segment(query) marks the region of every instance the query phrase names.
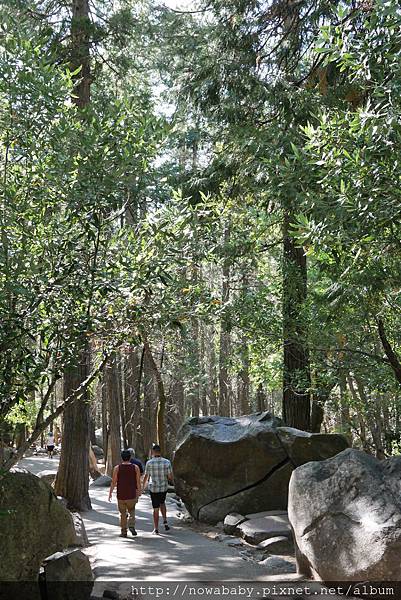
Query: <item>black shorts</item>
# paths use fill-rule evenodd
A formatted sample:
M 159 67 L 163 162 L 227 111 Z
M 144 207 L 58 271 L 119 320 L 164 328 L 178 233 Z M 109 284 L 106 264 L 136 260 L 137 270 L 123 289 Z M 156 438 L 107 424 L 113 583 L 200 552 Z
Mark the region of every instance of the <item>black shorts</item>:
M 47 445 L 47 449 L 49 452 L 54 451 L 54 447 L 56 446 L 53 445 Z
M 164 504 L 166 499 L 167 491 L 163 492 L 154 492 L 150 491 L 151 500 L 152 502 L 152 506 L 154 509 L 158 508 L 163 504 Z

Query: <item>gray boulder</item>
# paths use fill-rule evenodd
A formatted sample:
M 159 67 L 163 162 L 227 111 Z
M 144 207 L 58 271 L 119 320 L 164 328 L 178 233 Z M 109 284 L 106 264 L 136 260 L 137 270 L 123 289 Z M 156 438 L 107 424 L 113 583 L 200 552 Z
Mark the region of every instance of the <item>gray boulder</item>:
M 57 475 L 57 471 L 55 470 L 43 470 L 38 473 L 37 476 L 38 477 L 43 480 L 47 482 L 51 487 L 54 483 Z
M 102 475 L 99 477 L 90 484 L 90 487 L 110 487 L 111 482 L 112 478 L 107 475 Z
M 328 460 L 304 465 L 294 471 L 290 483 L 289 516 L 295 536 L 298 570 L 301 574 L 325 581 L 371 580 L 376 581 L 401 580 L 401 457 L 394 457 L 381 461 L 361 451 L 349 449 Z
M 94 583 L 94 580 L 90 563 L 88 558 L 80 549 L 73 549 L 56 553 L 46 559 L 43 564 L 44 578 L 47 593 L 47 597 L 53 600 L 89 600 Z
M 63 549 L 74 544 L 76 536 L 71 514 L 57 499 L 51 487 L 44 481 L 32 474 L 21 470 L 8 473 L 0 480 L 0 532 L 1 546 L 0 581 L 29 581 L 37 579 L 41 562 L 50 554 Z
M 322 460 L 330 457 L 345 449 L 349 445 L 343 435 L 312 434 L 281 426 L 280 420 L 265 412 L 236 418 L 220 417 L 194 417 L 186 422 L 180 432 L 174 458 L 175 491 L 183 500 L 192 516 L 199 520 L 214 524 L 233 511 L 242 514 L 271 510 L 287 510 L 288 485 L 293 469 L 311 460 Z

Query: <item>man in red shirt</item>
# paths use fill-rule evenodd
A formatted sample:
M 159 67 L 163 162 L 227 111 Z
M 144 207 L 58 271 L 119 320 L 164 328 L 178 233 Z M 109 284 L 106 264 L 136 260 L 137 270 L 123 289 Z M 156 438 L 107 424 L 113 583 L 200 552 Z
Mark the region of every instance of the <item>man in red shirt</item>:
M 135 528 L 135 510 L 136 504 L 141 493 L 140 471 L 138 466 L 130 463 L 131 453 L 127 450 L 123 450 L 121 454 L 122 463 L 114 468 L 111 483 L 108 500 L 111 501 L 114 488 L 117 486 L 117 497 L 118 507 L 120 514 L 120 518 L 121 532 L 120 537 L 127 537 L 127 527 L 134 536 L 138 535 Z

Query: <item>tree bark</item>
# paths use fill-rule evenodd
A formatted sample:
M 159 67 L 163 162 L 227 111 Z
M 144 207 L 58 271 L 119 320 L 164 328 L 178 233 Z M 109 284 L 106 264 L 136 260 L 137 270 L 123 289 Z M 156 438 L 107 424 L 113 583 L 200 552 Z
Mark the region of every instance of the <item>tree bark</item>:
M 394 374 L 397 381 L 401 384 L 401 362 L 396 353 L 391 346 L 388 340 L 384 325 L 382 319 L 378 319 L 378 329 L 381 342 L 384 350 Z
M 248 342 L 245 336 L 242 336 L 241 343 L 241 348 L 240 352 L 241 358 L 241 369 L 239 373 L 239 378 L 238 382 L 239 390 L 239 407 L 242 415 L 249 414 L 250 410 L 250 400 L 249 396 L 250 390 L 249 363 L 249 353 Z
M 64 411 L 64 424 L 60 464 L 55 486 L 58 494 L 66 498 L 69 507 L 79 510 L 83 510 L 91 508 L 88 490 L 89 474 L 90 413 L 87 396 L 85 398 L 73 404 Z M 89 5 L 88 0 L 72 0 L 71 33 L 71 65 L 73 71 L 81 69 L 75 76 L 76 84 L 72 99 L 79 109 L 83 110 L 90 102 L 90 86 L 91 82 L 90 63 L 90 32 Z M 83 354 L 80 358 L 80 364 L 66 371 L 64 378 L 64 386 L 67 390 L 67 396 L 64 391 L 64 399 L 87 378 L 88 370 L 89 346 L 85 343 Z
M 227 254 L 227 246 L 230 239 L 230 230 L 227 224 L 224 233 L 224 241 L 226 257 L 224 258 L 222 272 L 222 289 L 221 300 L 223 308 L 223 314 L 220 325 L 219 354 L 219 414 L 223 416 L 230 416 L 230 411 L 229 378 L 228 369 L 230 350 L 230 327 L 228 318 L 226 314 L 226 309 L 230 296 L 230 263 Z
M 127 416 L 126 431 L 126 436 L 129 447 L 136 448 L 137 440 L 137 432 L 139 427 L 141 411 L 141 400 L 140 393 L 144 362 L 144 351 L 136 347 L 130 349 L 125 361 L 125 408 Z
M 166 451 L 165 419 L 166 404 L 167 404 L 165 391 L 162 376 L 154 358 L 147 338 L 144 335 L 144 345 L 146 354 L 149 361 L 149 365 L 152 371 L 156 383 L 158 394 L 158 402 L 156 416 L 156 427 L 158 444 L 160 445 L 162 454 Z
M 118 391 L 117 373 L 116 354 L 114 354 L 105 368 L 104 373 L 104 381 L 108 412 L 107 456 L 106 463 L 106 473 L 111 477 L 114 467 L 120 462 L 121 454 L 121 434 L 120 405 Z
M 283 257 L 283 347 L 284 360 L 283 373 L 283 418 L 286 425 L 309 432 L 311 423 L 310 378 L 309 354 L 307 343 L 307 328 L 302 314 L 307 297 L 307 268 L 306 257 L 302 248 L 297 247 L 295 239 L 291 236 L 291 224 L 293 220 L 293 211 L 290 202 L 284 210 L 283 235 L 284 242 Z
M 261 383 L 258 386 L 256 394 L 256 408 L 257 412 L 261 412 L 265 411 L 266 407 L 266 395 L 263 389 L 263 387 Z
M 55 484 L 55 490 L 57 495 L 61 496 L 67 500 L 67 509 L 81 511 L 90 510 L 91 506 L 89 495 L 89 455 L 90 437 L 89 433 L 90 407 L 87 392 L 84 397 L 68 406 L 64 411 L 64 418 L 62 438 L 62 448 L 59 467 Z M 82 383 L 87 378 L 87 352 L 83 350 L 81 356 L 80 363 L 66 370 L 64 376 L 64 399 L 68 398 Z
M 91 71 L 90 64 L 90 31 L 89 4 L 89 0 L 72 0 L 71 40 L 71 63 L 73 71 L 81 69 L 75 76 L 76 83 L 72 100 L 80 109 L 84 109 L 90 102 Z

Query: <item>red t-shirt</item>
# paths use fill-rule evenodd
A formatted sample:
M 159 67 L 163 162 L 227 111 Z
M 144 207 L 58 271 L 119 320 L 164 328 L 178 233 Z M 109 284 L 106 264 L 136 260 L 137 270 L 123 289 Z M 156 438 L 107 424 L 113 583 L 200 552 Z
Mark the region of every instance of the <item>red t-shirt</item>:
M 137 488 L 136 469 L 135 465 L 131 464 L 120 464 L 118 468 L 117 479 L 117 499 L 122 500 L 131 500 L 136 498 L 136 494 Z

